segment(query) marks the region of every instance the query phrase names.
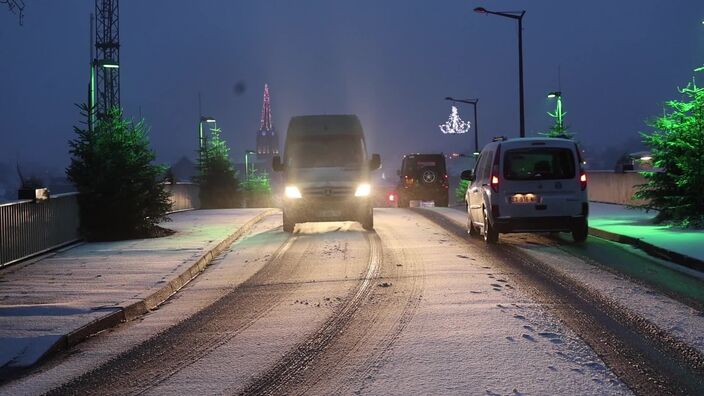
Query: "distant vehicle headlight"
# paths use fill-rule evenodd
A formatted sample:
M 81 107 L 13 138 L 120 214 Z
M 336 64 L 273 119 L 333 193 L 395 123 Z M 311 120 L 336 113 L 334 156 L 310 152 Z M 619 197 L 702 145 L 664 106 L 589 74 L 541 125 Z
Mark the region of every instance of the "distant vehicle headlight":
M 302 198 L 302 196 L 299 189 L 295 186 L 286 186 L 285 189 L 285 197 L 288 198 L 294 199 L 298 199 Z
M 355 192 L 355 196 L 358 197 L 364 197 L 369 196 L 370 192 L 371 192 L 371 188 L 370 184 L 364 183 L 359 185 L 358 186 Z

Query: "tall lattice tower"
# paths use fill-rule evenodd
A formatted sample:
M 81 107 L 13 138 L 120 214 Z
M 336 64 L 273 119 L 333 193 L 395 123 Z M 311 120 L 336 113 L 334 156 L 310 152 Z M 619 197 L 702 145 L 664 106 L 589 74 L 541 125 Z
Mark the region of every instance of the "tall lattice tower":
M 279 154 L 279 139 L 271 119 L 271 113 L 270 98 L 268 84 L 264 85 L 263 102 L 260 125 L 257 135 L 257 157 L 263 159 L 267 159 Z
M 95 61 L 96 85 L 96 110 L 98 118 L 104 116 L 108 110 L 115 106 L 120 106 L 119 61 L 119 19 L 118 6 L 119 0 L 95 0 L 96 26 L 95 35 L 96 57 Z

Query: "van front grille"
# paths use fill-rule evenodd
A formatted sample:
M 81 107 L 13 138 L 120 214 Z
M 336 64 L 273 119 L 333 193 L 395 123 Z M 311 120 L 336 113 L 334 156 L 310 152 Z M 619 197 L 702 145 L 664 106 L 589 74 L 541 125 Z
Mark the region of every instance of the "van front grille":
M 338 197 L 349 196 L 353 194 L 353 190 L 351 187 L 341 186 L 329 186 L 327 187 L 309 187 L 303 189 L 302 194 L 305 197 Z

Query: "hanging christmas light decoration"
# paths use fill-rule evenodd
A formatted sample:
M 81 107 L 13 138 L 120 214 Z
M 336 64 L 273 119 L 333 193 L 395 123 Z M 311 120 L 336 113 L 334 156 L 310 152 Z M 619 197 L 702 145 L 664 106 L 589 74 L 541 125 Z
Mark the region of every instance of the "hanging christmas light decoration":
M 458 110 L 456 106 L 451 106 L 451 113 L 446 123 L 439 125 L 440 130 L 445 134 L 462 134 L 467 132 L 470 128 L 470 122 L 465 122 L 459 117 Z

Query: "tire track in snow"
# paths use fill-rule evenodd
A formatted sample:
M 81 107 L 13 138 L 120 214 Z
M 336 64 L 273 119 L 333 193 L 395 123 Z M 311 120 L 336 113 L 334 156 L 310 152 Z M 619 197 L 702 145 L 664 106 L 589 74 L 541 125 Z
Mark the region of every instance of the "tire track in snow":
M 297 289 L 297 284 L 273 281 L 290 279 L 313 250 L 313 245 L 310 239 L 295 260 L 284 260 L 284 256 L 299 239 L 295 234 L 287 239 L 276 251 L 266 265 L 245 282 L 200 312 L 126 352 L 103 365 L 47 393 L 48 395 L 81 394 L 97 393 L 107 395 L 143 394 L 216 349 L 250 326 L 269 312 Z
M 416 314 L 424 288 L 425 276 L 424 266 L 410 250 L 397 230 L 386 222 L 384 216 L 377 220 L 377 232 L 382 242 L 383 258 L 379 280 L 364 305 L 326 351 L 307 368 L 305 374 L 290 382 L 281 392 L 287 394 L 364 394 L 367 386 L 383 366 L 398 339 Z
M 343 385 L 336 390 L 335 394 L 343 394 L 348 393 L 363 394 L 366 385 L 380 369 L 393 346 L 415 315 L 421 300 L 424 287 L 425 273 L 423 263 L 419 263 L 413 255 L 403 248 L 404 243 L 397 235 L 381 227 L 383 239 L 387 247 L 388 259 L 384 261 L 389 267 L 394 268 L 402 267 L 404 270 L 392 277 L 397 285 L 397 291 L 401 286 L 406 292 L 403 301 L 387 304 L 382 303 L 384 309 L 380 310 L 379 315 L 386 316 L 387 312 L 394 309 L 394 306 L 402 305 L 401 312 L 391 331 L 386 334 L 372 349 L 374 351 L 362 365 L 363 370 L 347 386 Z M 350 387 L 361 383 L 361 386 L 356 389 Z
M 451 232 L 459 240 L 484 250 L 495 258 L 496 264 L 513 270 L 517 280 L 524 284 L 531 295 L 575 331 L 624 382 L 637 394 L 652 395 L 704 394 L 704 358 L 693 348 L 676 340 L 644 319 L 637 316 L 620 306 L 603 298 L 596 292 L 568 278 L 521 252 L 518 248 L 505 244 L 486 246 L 478 239 L 468 239 L 466 229 L 437 213 L 421 209 L 415 211 Z
M 378 278 L 382 259 L 381 244 L 377 233 L 366 233 L 369 246 L 369 258 L 366 272 L 356 288 L 344 302 L 341 309 L 336 312 L 311 336 L 285 355 L 278 362 L 271 370 L 256 379 L 240 393 L 246 395 L 265 395 L 282 393 L 282 390 L 309 368 L 313 363 L 334 341 L 340 333 L 344 331 L 355 313 L 366 300 L 372 290 L 374 280 Z

